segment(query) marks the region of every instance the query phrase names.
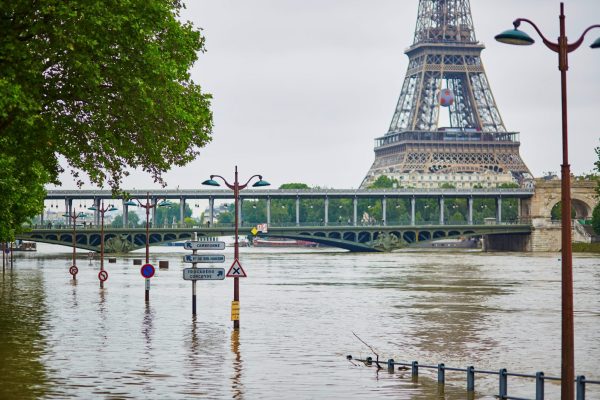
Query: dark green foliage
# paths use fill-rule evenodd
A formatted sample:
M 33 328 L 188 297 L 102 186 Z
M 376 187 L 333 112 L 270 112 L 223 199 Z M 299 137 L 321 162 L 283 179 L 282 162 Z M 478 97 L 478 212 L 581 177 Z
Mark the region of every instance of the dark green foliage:
M 60 172 L 59 155 L 63 158 L 80 184 L 79 173 L 84 172 L 94 184 L 118 189 L 129 168 L 138 168 L 151 174 L 157 182 L 163 183 L 162 174 L 174 165 L 181 166 L 196 158 L 200 148 L 211 140 L 212 117 L 209 107 L 209 99 L 191 79 L 188 71 L 203 49 L 204 39 L 189 23 L 181 23 L 178 17 L 182 4 L 179 0 L 44 0 L 36 2 L 21 0 L 0 0 L 0 159 L 3 167 L 2 174 L 11 177 L 0 184 L 9 184 L 13 189 L 0 191 L 0 203 L 15 203 L 13 197 L 29 204 L 0 213 L 1 239 L 6 239 L 5 230 L 13 231 L 28 218 L 41 211 L 41 195 L 45 184 L 56 181 Z M 11 193 L 15 188 L 28 192 L 24 197 Z
M 597 235 L 600 235 L 600 202 L 594 209 L 592 215 L 592 227 L 594 231 Z

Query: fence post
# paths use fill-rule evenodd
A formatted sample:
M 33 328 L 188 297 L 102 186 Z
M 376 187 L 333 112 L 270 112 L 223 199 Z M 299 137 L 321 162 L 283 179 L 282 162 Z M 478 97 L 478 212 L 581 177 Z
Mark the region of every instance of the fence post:
M 544 373 L 540 371 L 536 373 L 536 400 L 544 400 Z
M 394 371 L 394 360 L 392 359 L 388 359 L 387 364 L 388 371 L 389 373 L 393 373 Z
M 507 396 L 507 368 L 503 368 L 499 370 L 499 395 L 500 399 L 505 399 Z
M 474 366 L 470 366 L 468 367 L 467 368 L 467 392 L 474 392 L 475 388 L 475 370 Z
M 445 365 L 444 363 L 440 363 L 439 365 L 438 363 L 438 384 L 444 385 L 445 383 Z
M 418 361 L 413 361 L 412 364 L 411 372 L 412 378 L 413 380 L 418 379 Z
M 585 400 L 585 376 L 581 375 L 578 375 L 576 379 L 576 399 L 579 400 Z

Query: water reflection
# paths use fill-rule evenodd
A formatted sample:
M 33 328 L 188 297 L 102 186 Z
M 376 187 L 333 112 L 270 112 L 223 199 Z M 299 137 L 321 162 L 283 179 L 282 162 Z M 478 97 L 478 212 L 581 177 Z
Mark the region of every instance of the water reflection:
M 240 348 L 240 331 L 234 329 L 231 333 L 231 351 L 234 355 L 233 362 L 233 373 L 231 377 L 231 385 L 233 397 L 234 399 L 243 400 L 244 398 L 244 389 L 242 379 L 242 375 L 243 365 L 241 357 Z
M 45 339 L 42 333 L 47 311 L 45 301 L 43 274 L 39 271 L 33 271 L 25 276 L 21 274 L 7 270 L 4 274 L 0 287 L 0 376 L 2 380 L 0 387 L 0 399 L 38 399 L 47 393 L 46 385 L 48 381 L 47 371 L 41 360 L 46 346 Z

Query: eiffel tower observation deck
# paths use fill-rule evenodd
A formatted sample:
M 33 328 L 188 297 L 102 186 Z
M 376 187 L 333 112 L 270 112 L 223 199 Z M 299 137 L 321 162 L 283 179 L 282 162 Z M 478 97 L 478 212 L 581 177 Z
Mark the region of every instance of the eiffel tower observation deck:
M 448 184 L 458 188 L 481 187 L 494 187 L 504 183 L 514 183 L 524 186 L 531 181 L 531 174 L 519 154 L 519 133 L 506 130 L 487 79 L 481 57 L 481 53 L 485 46 L 476 40 L 469 0 L 420 0 L 413 45 L 405 52 L 409 58 L 408 68 L 396 108 L 388 131 L 385 135 L 375 139 L 375 159 L 360 188 L 367 187 L 382 175 L 398 180 L 400 187 L 430 188 Z

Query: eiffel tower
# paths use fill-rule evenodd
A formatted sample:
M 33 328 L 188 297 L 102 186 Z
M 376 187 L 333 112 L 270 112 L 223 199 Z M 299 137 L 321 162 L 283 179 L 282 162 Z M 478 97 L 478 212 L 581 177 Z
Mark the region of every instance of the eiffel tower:
M 485 46 L 476 40 L 469 0 L 420 0 L 413 45 L 405 52 L 409 58 L 408 68 L 396 108 L 388 131 L 385 135 L 375 139 L 375 160 L 360 187 L 366 188 L 380 176 L 384 175 L 398 180 L 402 187 L 438 187 L 444 183 L 457 187 L 488 187 L 510 182 L 525 185 L 531 178 L 531 174 L 519 155 L 519 133 L 506 130 L 488 82 L 481 58 L 481 52 Z

